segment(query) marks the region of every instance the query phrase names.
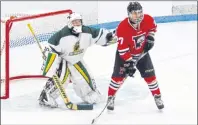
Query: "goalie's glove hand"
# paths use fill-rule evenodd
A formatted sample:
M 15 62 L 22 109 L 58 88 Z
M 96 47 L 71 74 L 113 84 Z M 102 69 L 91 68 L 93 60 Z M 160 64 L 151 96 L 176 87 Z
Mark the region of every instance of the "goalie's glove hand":
M 114 36 L 115 36 L 115 30 L 114 30 L 111 32 L 107 33 L 106 37 L 107 41 L 112 41 Z
M 146 41 L 144 48 L 144 52 L 147 52 L 152 49 L 154 45 L 154 41 L 155 41 L 153 36 L 149 36 L 151 35 L 147 36 Z
M 126 72 L 130 77 L 134 77 L 134 75 L 136 71 L 136 69 L 134 67 L 134 62 L 132 61 L 127 61 L 124 63 L 124 67 L 126 71 Z
M 115 30 L 114 30 L 111 32 L 107 33 L 106 37 L 106 41 L 107 41 L 105 45 L 102 46 L 107 46 L 111 44 L 113 44 L 117 42 L 117 37 L 115 35 Z

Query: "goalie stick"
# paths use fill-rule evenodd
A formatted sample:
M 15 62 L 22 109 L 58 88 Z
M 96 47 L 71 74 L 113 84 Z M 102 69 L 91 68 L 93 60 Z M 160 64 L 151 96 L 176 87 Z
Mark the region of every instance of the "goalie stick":
M 92 110 L 93 108 L 93 104 L 75 104 L 71 102 L 66 94 L 65 90 L 58 76 L 57 75 L 56 73 L 52 78 L 57 88 L 58 89 L 61 96 L 67 108 L 73 110 Z M 38 45 L 45 61 L 46 57 L 47 58 L 43 52 L 43 50 L 40 44 L 40 41 L 38 40 L 32 27 L 31 24 L 27 24 L 27 25 L 29 29 L 36 41 L 37 45 Z
M 102 114 L 107 107 L 110 103 L 113 98 L 110 100 L 109 100 L 103 109 L 100 113 L 100 114 L 95 117 L 92 121 L 91 124 L 94 124 Z M 145 53 L 143 52 L 136 62 L 135 61 L 134 66 L 136 66 L 139 60 L 143 58 L 147 53 L 148 52 Z M 117 92 L 118 92 L 122 85 L 118 88 L 118 89 L 114 95 L 114 98 Z M 128 75 L 127 75 L 124 80 L 126 80 L 126 79 Z

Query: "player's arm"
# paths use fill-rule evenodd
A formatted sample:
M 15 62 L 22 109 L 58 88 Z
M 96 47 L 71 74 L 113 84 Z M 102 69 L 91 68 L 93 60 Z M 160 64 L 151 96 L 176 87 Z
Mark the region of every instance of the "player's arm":
M 103 28 L 97 29 L 98 28 L 88 27 L 84 27 L 84 31 L 90 33 L 92 37 L 91 41 L 91 45 L 95 44 L 103 46 L 107 46 L 109 45 L 117 42 L 117 38 L 115 36 L 115 30 L 111 31 L 108 30 Z
M 128 39 L 126 33 L 127 32 L 125 32 L 120 28 L 118 26 L 118 30 L 117 28 L 116 34 L 118 38 L 118 44 L 117 48 L 120 56 L 124 61 L 131 61 L 132 59 L 132 58 L 129 47 L 128 43 Z
M 60 41 L 64 33 L 64 29 L 66 28 L 63 28 L 63 29 L 57 32 L 53 35 L 52 35 L 48 41 L 49 49 L 53 52 L 59 55 L 63 54 L 64 53 L 60 51 L 63 50 L 61 48 Z
M 146 38 L 146 43 L 144 48 L 144 52 L 147 52 L 153 48 L 155 39 L 155 34 L 157 30 L 157 25 L 153 17 L 152 17 L 148 15 L 147 19 L 148 17 L 147 22 L 148 30 L 148 34 Z
M 153 17 L 149 16 L 148 21 L 148 35 L 153 36 L 154 36 L 157 30 L 157 25 Z

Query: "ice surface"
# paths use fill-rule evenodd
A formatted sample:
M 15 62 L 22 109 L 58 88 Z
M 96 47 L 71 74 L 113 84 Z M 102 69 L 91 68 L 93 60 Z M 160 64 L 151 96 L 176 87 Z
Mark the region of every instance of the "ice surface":
M 158 24 L 158 31 L 156 35 L 156 43 L 154 48 L 150 52 L 156 72 L 162 94 L 162 98 L 164 102 L 165 106 L 164 110 L 162 112 L 158 111 L 153 98 L 146 84 L 143 79 L 141 79 L 139 72 L 136 72 L 135 78 L 128 78 L 122 88 L 120 89 L 116 98 L 115 111 L 111 113 L 104 112 L 97 122 L 97 124 L 197 124 L 197 21 L 192 22 L 182 22 L 162 24 Z M 90 124 L 93 118 L 97 116 L 103 108 L 105 104 L 107 96 L 107 92 L 111 74 L 113 69 L 116 45 L 113 45 L 108 47 L 94 46 L 89 48 L 84 58 L 87 64 L 95 77 L 98 86 L 104 96 L 104 101 L 100 104 L 94 106 L 94 110 L 90 111 L 72 111 L 65 109 L 60 98 L 59 102 L 62 108 L 54 109 L 45 108 L 38 105 L 38 97 L 44 84 L 45 84 L 46 79 L 38 80 L 20 80 L 11 82 L 10 94 L 11 94 L 10 99 L 1 101 L 1 123 L 4 124 Z M 68 87 L 67 92 L 70 98 L 74 102 L 82 101 L 74 94 L 72 87 L 72 83 Z M 31 68 L 38 68 L 32 66 Z

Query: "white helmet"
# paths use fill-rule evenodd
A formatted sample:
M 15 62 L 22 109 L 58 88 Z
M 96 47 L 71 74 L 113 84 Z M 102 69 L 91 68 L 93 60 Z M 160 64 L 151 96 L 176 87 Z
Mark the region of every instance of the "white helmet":
M 82 16 L 80 14 L 76 13 L 74 13 L 70 14 L 67 18 L 68 18 L 68 28 L 73 30 L 71 31 L 76 34 L 83 32 L 82 31 Z M 79 19 L 81 20 L 81 25 L 79 26 L 73 26 L 72 21 L 76 20 Z

